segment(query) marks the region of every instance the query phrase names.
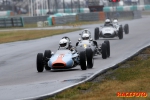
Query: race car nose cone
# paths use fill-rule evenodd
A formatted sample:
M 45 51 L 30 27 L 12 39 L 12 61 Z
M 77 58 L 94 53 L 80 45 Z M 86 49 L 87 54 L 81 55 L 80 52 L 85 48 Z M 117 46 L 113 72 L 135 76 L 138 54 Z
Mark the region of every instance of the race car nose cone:
M 53 63 L 52 67 L 55 68 L 62 68 L 66 66 L 66 64 L 62 63 Z

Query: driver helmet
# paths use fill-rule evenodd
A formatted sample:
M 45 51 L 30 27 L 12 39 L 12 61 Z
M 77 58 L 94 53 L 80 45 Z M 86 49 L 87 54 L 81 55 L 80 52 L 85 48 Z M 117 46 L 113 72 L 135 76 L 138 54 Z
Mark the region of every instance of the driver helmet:
M 118 20 L 114 19 L 116 20 L 113 20 L 113 23 L 118 24 Z
M 63 39 L 60 40 L 59 44 L 61 48 L 63 48 L 67 49 L 69 47 L 69 43 L 68 40 L 63 38 Z
M 85 40 L 89 40 L 89 36 L 90 38 L 89 34 L 86 33 L 82 35 L 82 39 Z
M 105 22 L 105 24 L 110 24 L 111 22 L 111 20 L 110 19 L 106 19 Z
M 85 34 L 83 33 L 90 34 L 90 31 L 88 29 L 84 29 L 82 33 Z

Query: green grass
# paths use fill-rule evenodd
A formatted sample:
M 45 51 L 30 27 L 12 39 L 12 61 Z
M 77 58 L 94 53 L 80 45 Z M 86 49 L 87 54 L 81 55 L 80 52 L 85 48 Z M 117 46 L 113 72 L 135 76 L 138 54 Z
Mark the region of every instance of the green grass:
M 103 75 L 105 77 L 100 80 L 102 81 L 93 81 L 84 83 L 66 90 L 46 100 L 150 100 L 150 48 L 149 48 L 145 50 L 141 53 L 141 54 L 122 64 L 119 64 L 120 67 L 114 70 L 110 70 L 110 71 Z M 117 97 L 117 95 L 115 95 L 119 92 L 145 92 L 149 95 L 145 98 L 146 97 L 134 97 L 130 98 L 126 97 Z M 145 55 L 146 53 L 146 57 L 141 55 Z
M 0 43 L 12 42 L 17 41 L 28 40 L 40 38 L 46 37 L 54 35 L 62 34 L 64 33 L 71 32 L 79 30 L 80 29 L 59 29 L 57 30 L 32 30 L 28 31 L 30 30 L 18 31 L 10 31 L 0 32 Z
M 66 26 L 77 26 L 89 24 L 100 24 L 105 22 L 103 21 L 75 21 L 77 22 L 72 22 L 64 24 Z
M 22 28 L 36 28 L 37 26 L 37 24 L 35 23 L 33 24 L 24 24 L 26 25 Z

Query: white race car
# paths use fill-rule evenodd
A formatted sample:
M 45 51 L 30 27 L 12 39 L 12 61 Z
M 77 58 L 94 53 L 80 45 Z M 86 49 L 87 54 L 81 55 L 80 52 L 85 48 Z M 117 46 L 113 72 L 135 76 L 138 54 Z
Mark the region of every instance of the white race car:
M 129 27 L 127 23 L 124 27 L 124 31 L 122 26 L 123 25 L 119 25 L 117 20 L 116 19 L 113 21 L 114 22 L 107 25 L 101 26 L 99 30 L 98 26 L 96 29 L 95 27 L 95 31 L 94 34 L 95 32 L 94 36 L 95 40 L 97 40 L 102 37 L 103 38 L 110 38 L 119 37 L 119 39 L 123 39 L 123 32 L 125 32 L 125 34 L 128 34 L 129 32 Z

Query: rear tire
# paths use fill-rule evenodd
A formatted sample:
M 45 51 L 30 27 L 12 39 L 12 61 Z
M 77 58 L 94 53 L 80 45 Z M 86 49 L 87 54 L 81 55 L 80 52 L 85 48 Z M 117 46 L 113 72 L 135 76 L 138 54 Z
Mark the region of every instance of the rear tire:
M 123 39 L 123 28 L 121 26 L 119 29 L 118 35 L 119 39 Z
M 106 44 L 104 43 L 102 43 L 102 48 L 101 46 L 102 50 L 102 58 L 105 59 L 107 58 L 107 51 Z
M 45 50 L 44 55 L 45 63 L 44 68 L 45 66 L 45 70 L 51 70 L 51 69 L 48 65 L 48 63 L 47 58 L 51 58 L 51 51 L 49 50 Z
M 125 34 L 129 34 L 129 25 L 127 24 L 125 24 L 124 28 Z
M 107 53 L 107 57 L 110 57 L 110 42 L 108 41 L 104 41 L 105 45 L 106 43 Z
M 36 64 L 37 66 L 37 71 L 39 72 L 43 72 L 44 68 L 43 58 L 44 60 L 44 58 L 42 53 L 38 53 L 37 56 Z
M 92 52 L 91 48 L 87 48 L 86 51 L 87 64 L 88 69 L 89 68 L 92 68 L 94 64 L 93 59 L 93 50 Z
M 99 39 L 99 28 L 97 28 L 99 27 L 95 28 L 94 39 L 97 40 Z
M 80 54 L 80 65 L 82 70 L 86 70 L 87 69 L 86 62 L 86 56 L 85 51 L 81 51 Z

